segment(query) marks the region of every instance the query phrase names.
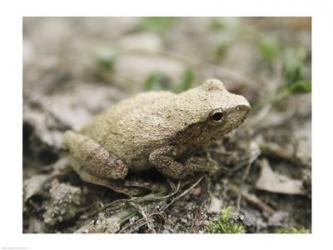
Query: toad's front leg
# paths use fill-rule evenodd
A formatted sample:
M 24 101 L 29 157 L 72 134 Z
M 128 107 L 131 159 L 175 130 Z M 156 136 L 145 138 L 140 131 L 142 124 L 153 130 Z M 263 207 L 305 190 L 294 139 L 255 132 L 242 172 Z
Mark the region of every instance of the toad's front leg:
M 191 157 L 183 163 L 177 161 L 174 159 L 178 156 L 177 147 L 168 146 L 154 150 L 150 155 L 149 158 L 150 163 L 154 165 L 156 169 L 158 169 L 161 173 L 174 179 L 181 179 L 192 174 L 196 172 L 207 172 L 212 173 L 217 170 L 217 166 L 208 162 L 208 160 L 198 157 Z

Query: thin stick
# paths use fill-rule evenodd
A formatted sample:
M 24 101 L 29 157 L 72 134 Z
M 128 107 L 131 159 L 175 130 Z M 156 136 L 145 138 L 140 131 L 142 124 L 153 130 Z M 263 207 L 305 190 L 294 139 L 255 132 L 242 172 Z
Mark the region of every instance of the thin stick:
M 275 210 L 266 204 L 262 201 L 256 196 L 252 194 L 250 194 L 244 191 L 240 190 L 237 186 L 233 184 L 229 184 L 229 189 L 233 192 L 238 195 L 241 195 L 245 200 L 258 208 L 263 211 L 269 214 L 274 214 L 275 212 Z
M 134 202 L 129 202 L 129 204 L 135 208 L 140 213 L 142 217 L 145 221 L 149 229 L 150 230 L 154 233 L 156 233 L 156 231 L 154 227 L 154 225 L 151 221 L 151 217 L 148 217 L 145 212 L 143 208 L 138 204 Z

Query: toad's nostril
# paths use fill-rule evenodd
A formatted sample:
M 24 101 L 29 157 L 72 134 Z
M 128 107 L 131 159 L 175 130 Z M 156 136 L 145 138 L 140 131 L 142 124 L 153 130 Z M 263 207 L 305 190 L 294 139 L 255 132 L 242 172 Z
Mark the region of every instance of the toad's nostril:
M 236 108 L 237 111 L 247 111 L 247 113 L 250 109 L 250 107 L 246 105 L 238 105 Z

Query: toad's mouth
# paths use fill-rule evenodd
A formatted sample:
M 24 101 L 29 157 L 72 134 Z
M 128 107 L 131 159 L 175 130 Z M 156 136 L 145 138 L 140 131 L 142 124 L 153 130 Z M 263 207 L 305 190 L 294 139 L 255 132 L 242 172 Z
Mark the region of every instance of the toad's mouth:
M 239 105 L 234 108 L 228 110 L 227 109 L 225 113 L 226 115 L 226 119 L 230 125 L 231 124 L 235 126 L 232 127 L 237 127 L 244 122 L 244 121 L 247 117 L 250 110 L 250 107 L 245 105 Z

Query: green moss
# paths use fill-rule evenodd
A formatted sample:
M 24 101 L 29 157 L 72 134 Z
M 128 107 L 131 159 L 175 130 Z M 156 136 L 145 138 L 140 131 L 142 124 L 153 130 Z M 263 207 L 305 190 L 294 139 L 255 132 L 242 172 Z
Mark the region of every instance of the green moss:
M 217 221 L 213 221 L 205 228 L 205 232 L 210 233 L 245 233 L 245 228 L 243 224 L 235 220 L 234 216 L 233 215 L 233 211 L 231 207 L 228 207 L 221 210 L 219 220 Z
M 285 228 L 279 228 L 275 230 L 275 233 L 286 234 L 305 234 L 310 233 L 310 230 L 307 229 L 303 227 L 289 227 Z

